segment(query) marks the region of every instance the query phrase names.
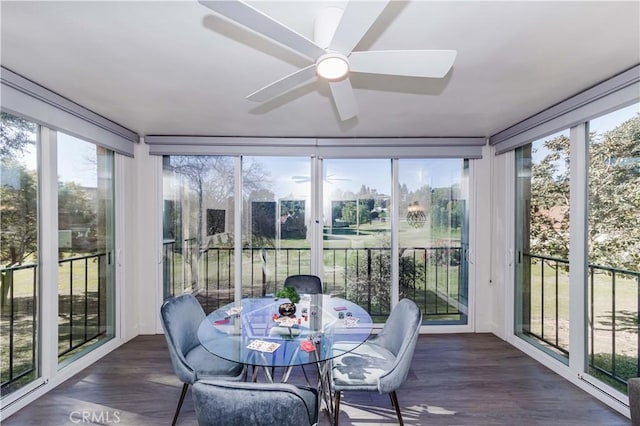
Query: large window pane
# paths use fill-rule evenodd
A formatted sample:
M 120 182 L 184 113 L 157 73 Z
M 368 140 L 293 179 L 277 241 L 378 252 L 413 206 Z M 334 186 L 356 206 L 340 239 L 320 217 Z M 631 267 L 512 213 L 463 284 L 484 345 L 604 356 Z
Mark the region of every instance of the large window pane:
M 60 361 L 66 362 L 89 351 L 114 336 L 114 219 L 113 152 L 93 144 L 58 132 L 58 253 L 59 257 L 58 280 L 58 349 Z
M 243 197 L 243 267 L 242 292 L 244 297 L 257 297 L 272 293 L 281 288 L 286 277 L 295 274 L 307 274 L 311 273 L 310 228 L 311 207 L 310 194 L 311 183 L 309 158 L 270 157 L 242 157 Z
M 569 347 L 569 158 L 570 137 L 567 130 L 529 144 L 516 150 L 516 246 L 517 250 L 515 320 L 516 333 L 549 353 L 568 363 Z
M 622 391 L 626 391 L 626 379 L 639 376 L 638 365 L 638 326 L 640 271 L 640 104 L 636 104 L 593 120 L 589 123 L 588 208 L 588 315 L 589 319 L 588 348 L 589 372 Z
M 207 312 L 233 301 L 234 292 L 234 201 L 235 195 L 234 180 L 235 158 L 226 156 L 164 156 L 163 161 L 163 254 L 164 298 L 186 292 L 194 292 Z
M 468 311 L 467 273 L 468 229 L 468 161 L 460 159 L 399 159 L 399 207 L 400 217 L 398 233 L 400 256 L 400 296 L 412 299 L 422 308 L 424 323 L 466 323 Z
M 344 160 L 333 159 L 323 161 L 323 202 L 324 230 L 323 234 L 324 278 L 325 291 L 344 297 L 360 305 L 368 311 L 376 321 L 383 321 L 390 312 L 391 266 L 391 222 L 390 218 L 391 170 L 391 160 Z
M 1 393 L 3 397 L 15 391 L 39 377 L 38 322 L 38 297 L 39 293 L 38 254 L 38 176 L 36 140 L 37 136 L 37 128 L 36 124 L 5 113 L 1 113 L 0 148 L 0 287 L 1 307 L 0 330 L 0 361 Z

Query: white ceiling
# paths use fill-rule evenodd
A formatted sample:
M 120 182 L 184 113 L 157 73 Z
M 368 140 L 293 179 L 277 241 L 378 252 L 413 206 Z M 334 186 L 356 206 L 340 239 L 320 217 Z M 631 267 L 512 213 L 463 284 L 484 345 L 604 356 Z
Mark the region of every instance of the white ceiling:
M 195 1 L 96 2 L 92 1 L 26 2 L 1 1 L 1 61 L 2 65 L 140 134 L 240 136 L 355 137 L 432 136 L 489 136 L 601 81 L 640 63 L 640 2 L 462 1 L 432 2 L 392 2 L 354 50 L 417 49 L 455 49 L 458 53 L 454 67 L 444 79 L 425 79 L 353 74 L 351 78 L 360 112 L 356 118 L 340 122 L 325 84 L 313 82 L 262 105 L 244 99 L 248 94 L 308 64 L 308 60 L 218 16 Z M 315 12 L 328 5 L 344 5 L 344 2 L 298 1 L 290 2 L 251 2 L 257 8 L 311 39 Z

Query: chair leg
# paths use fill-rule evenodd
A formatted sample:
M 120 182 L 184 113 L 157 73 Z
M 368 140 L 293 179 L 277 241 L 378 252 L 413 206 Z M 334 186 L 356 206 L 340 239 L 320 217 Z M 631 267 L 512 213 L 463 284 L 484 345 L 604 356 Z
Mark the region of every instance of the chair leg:
M 403 421 L 398 401 L 397 396 L 395 391 L 391 391 L 393 392 L 390 392 L 390 396 L 392 404 L 395 409 L 399 423 L 400 426 L 403 426 Z
M 181 394 L 172 423 L 172 426 L 175 426 L 186 394 L 188 388 L 188 384 L 184 382 Z
M 334 412 L 334 421 L 333 426 L 338 426 L 339 415 L 340 407 L 339 409 L 340 402 L 341 392 L 336 390 L 334 393 L 334 408 L 333 406 Z

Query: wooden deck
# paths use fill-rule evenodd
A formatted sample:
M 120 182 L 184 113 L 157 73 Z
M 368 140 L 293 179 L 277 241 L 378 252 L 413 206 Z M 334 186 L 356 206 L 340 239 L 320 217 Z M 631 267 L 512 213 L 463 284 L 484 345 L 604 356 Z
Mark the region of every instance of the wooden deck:
M 547 425 L 576 426 L 599 425 L 631 425 L 629 420 L 498 338 L 490 334 L 454 334 L 450 335 L 425 335 L 420 337 L 407 383 L 397 393 L 406 425 Z M 4 421 L 2 425 L 65 425 L 99 423 L 137 426 L 170 424 L 182 384 L 174 377 L 163 335 L 139 336 Z M 340 425 L 386 425 L 397 423 L 388 396 L 369 393 L 347 393 L 342 397 Z M 196 425 L 195 415 L 189 392 L 178 421 L 178 425 Z M 320 425 L 329 425 L 325 412 L 320 417 Z M 301 380 L 301 369 L 297 368 L 293 382 Z M 84 412 L 88 421 L 82 421 Z

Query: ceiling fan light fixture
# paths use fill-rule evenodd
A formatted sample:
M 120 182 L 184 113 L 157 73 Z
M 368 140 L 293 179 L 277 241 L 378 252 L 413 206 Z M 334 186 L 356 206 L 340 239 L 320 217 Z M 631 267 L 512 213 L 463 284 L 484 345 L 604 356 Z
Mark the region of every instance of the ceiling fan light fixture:
M 349 64 L 347 58 L 343 55 L 336 53 L 329 53 L 321 56 L 316 63 L 316 71 L 319 76 L 329 81 L 338 81 L 343 79 L 348 75 L 349 69 Z

